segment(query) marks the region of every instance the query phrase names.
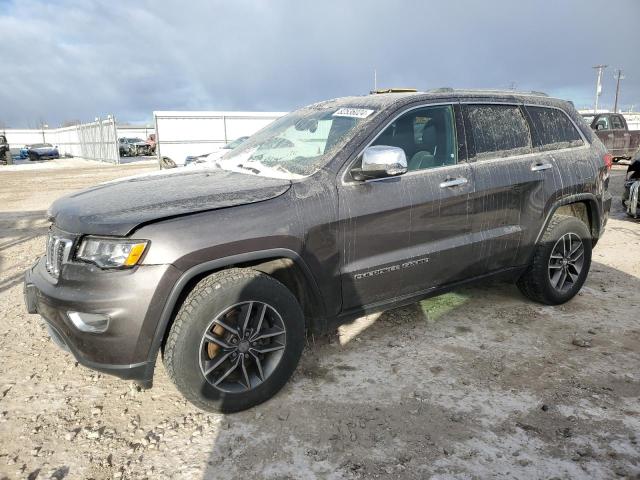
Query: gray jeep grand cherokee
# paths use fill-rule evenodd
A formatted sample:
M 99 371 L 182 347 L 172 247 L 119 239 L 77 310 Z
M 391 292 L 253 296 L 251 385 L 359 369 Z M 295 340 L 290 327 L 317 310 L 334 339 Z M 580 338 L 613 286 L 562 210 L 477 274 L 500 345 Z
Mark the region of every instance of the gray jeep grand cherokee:
M 513 280 L 529 299 L 552 305 L 568 301 L 579 291 L 589 271 L 592 248 L 603 232 L 611 202 L 608 185 L 611 157 L 569 102 L 531 93 L 440 90 L 422 93 L 389 93 L 332 100 L 297 110 L 267 126 L 218 162 L 219 166 L 156 173 L 109 182 L 57 200 L 49 210 L 51 225 L 45 256 L 26 272 L 25 299 L 29 312 L 41 314 L 50 328 L 51 336 L 83 365 L 151 386 L 157 354 L 161 352 L 168 373 L 184 396 L 204 410 L 230 412 L 248 408 L 272 397 L 289 379 L 302 353 L 306 330 L 320 332 L 365 313 L 407 304 L 469 282 L 497 276 Z

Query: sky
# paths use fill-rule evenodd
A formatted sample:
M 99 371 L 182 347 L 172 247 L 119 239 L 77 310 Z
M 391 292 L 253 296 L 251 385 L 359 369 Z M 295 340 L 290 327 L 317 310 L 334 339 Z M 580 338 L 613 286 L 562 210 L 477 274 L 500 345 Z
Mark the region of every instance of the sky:
M 170 1 L 166 0 L 0 0 L 0 127 L 35 127 L 42 122 L 55 127 L 65 122 L 93 120 L 97 116 L 114 115 L 119 122 L 137 123 L 150 122 L 154 110 L 209 110 L 288 111 L 313 102 L 342 96 L 367 94 L 373 87 L 373 71 L 377 71 L 378 87 L 412 87 L 421 90 L 440 87 L 469 88 L 510 88 L 538 90 L 573 101 L 578 108 L 594 107 L 596 64 L 610 65 L 604 72 L 600 107 L 612 108 L 615 91 L 614 70 L 622 69 L 620 106 L 640 110 L 640 0 L 466 1 L 233 0 L 225 1 L 195 0 Z

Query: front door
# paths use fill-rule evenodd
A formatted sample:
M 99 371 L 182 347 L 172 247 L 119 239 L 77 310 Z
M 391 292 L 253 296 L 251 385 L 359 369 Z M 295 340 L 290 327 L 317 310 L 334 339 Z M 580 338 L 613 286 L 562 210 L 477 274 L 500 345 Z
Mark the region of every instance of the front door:
M 630 136 L 625 126 L 625 123 L 621 115 L 611 115 L 611 125 L 614 138 L 613 143 L 613 147 L 611 151 L 614 156 L 625 156 L 629 148 Z
M 468 200 L 474 186 L 469 165 L 458 161 L 458 146 L 454 107 L 450 105 L 435 105 L 410 109 L 387 126 L 371 144 L 400 147 L 405 151 L 409 171 L 402 176 L 363 182 L 346 182 L 339 186 L 339 208 L 344 240 L 344 260 L 342 280 L 344 310 L 350 310 L 361 304 L 375 304 L 412 295 L 435 286 L 450 283 L 465 276 L 468 265 L 473 262 L 471 258 L 471 227 L 468 214 Z
M 339 181 L 338 185 L 339 205 L 339 224 L 343 255 L 341 274 L 343 305 L 343 311 L 358 309 L 362 305 L 380 302 L 398 295 L 402 292 L 403 274 L 398 267 L 410 256 L 411 196 L 405 180 L 402 176 L 363 182 L 353 182 L 347 172 L 345 182 Z

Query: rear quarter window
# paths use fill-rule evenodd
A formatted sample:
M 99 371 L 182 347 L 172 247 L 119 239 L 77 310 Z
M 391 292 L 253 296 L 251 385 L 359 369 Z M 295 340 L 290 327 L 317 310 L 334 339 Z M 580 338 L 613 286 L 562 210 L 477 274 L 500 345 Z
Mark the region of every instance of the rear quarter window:
M 537 148 L 543 150 L 552 150 L 582 146 L 584 142 L 575 126 L 564 112 L 558 109 L 543 107 L 535 107 L 527 106 L 526 108 L 531 120 L 537 139 Z
M 465 109 L 467 120 L 472 136 L 475 149 L 476 160 L 483 160 L 493 158 L 525 154 L 532 152 L 532 145 L 531 136 L 527 122 L 519 107 L 514 105 L 467 105 Z

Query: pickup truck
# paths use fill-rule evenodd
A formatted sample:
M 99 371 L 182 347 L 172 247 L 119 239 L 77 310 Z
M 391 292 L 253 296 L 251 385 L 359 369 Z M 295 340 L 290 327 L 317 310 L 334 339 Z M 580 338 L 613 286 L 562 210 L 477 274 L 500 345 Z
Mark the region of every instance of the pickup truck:
M 626 120 L 623 115 L 616 113 L 602 113 L 594 115 L 583 114 L 583 117 L 593 130 L 614 158 L 614 162 L 620 159 L 630 159 L 640 147 L 640 130 L 629 131 Z

